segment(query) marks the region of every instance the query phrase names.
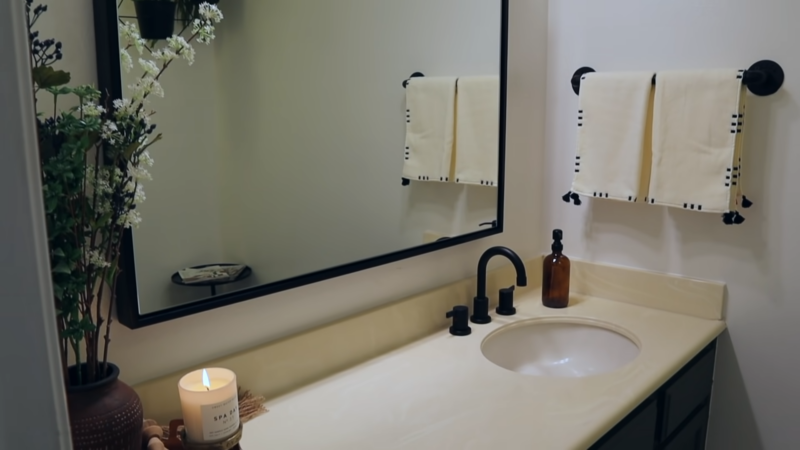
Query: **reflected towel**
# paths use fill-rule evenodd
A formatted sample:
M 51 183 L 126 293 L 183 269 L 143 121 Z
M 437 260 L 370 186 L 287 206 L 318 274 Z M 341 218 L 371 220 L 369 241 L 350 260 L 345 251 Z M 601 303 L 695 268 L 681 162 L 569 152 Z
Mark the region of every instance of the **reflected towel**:
M 726 213 L 725 223 L 744 221 L 737 211 L 740 201 L 746 208 L 750 205 L 742 195 L 741 165 L 746 92 L 743 83 L 743 71 L 730 69 L 723 70 L 660 72 L 657 77 L 654 111 L 652 176 L 648 203 L 705 212 Z
M 419 77 L 408 80 L 406 91 L 406 123 L 405 160 L 403 168 L 403 178 L 415 181 L 428 181 L 445 182 L 449 181 L 453 151 L 456 84 L 456 77 Z
M 498 76 L 484 76 L 482 77 L 463 77 L 458 80 L 456 107 L 456 126 L 455 177 L 457 183 L 491 186 L 497 186 L 499 170 L 499 123 L 500 85 Z
M 649 162 L 650 152 L 648 136 L 652 101 L 652 84 L 653 72 L 632 72 L 628 73 L 591 73 L 584 75 L 581 84 L 578 114 L 578 146 L 572 192 L 586 196 L 633 202 L 644 200 L 649 181 Z

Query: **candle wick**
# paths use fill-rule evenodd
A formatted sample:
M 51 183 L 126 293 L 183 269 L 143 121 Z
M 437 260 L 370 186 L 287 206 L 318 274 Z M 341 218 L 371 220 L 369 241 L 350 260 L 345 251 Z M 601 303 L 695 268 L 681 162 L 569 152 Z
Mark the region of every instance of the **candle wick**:
M 206 387 L 207 391 L 210 391 L 210 388 L 208 387 Z

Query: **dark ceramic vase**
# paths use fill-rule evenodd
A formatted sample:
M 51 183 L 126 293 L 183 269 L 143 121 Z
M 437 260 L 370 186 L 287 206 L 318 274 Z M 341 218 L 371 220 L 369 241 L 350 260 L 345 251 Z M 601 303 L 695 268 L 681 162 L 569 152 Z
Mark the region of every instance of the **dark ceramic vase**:
M 118 379 L 119 373 L 118 366 L 108 363 L 108 376 L 99 381 L 88 385 L 67 387 L 67 397 L 73 446 L 73 450 L 140 450 L 143 420 L 143 409 L 140 399 L 133 389 Z M 71 366 L 69 370 L 71 379 L 76 379 L 77 366 Z M 85 364 L 80 368 L 85 371 Z
M 145 0 L 134 0 L 135 9 L 140 30 L 141 37 L 146 40 L 159 40 L 171 37 L 174 31 L 177 3 L 173 1 Z

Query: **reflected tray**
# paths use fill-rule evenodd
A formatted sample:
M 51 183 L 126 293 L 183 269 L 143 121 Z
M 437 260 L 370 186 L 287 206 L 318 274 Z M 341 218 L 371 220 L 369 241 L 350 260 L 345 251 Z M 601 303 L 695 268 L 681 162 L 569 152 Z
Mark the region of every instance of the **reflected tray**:
M 237 282 L 247 278 L 252 274 L 252 270 L 249 266 L 245 266 L 244 270 L 234 279 L 214 280 L 192 283 L 184 283 L 178 271 L 171 276 L 171 281 L 176 284 L 189 287 L 210 287 L 212 296 L 216 296 L 216 286 L 228 284 Z M 241 264 L 225 263 L 218 263 L 216 264 L 209 264 L 191 267 L 191 269 L 200 269 L 212 266 L 235 266 Z

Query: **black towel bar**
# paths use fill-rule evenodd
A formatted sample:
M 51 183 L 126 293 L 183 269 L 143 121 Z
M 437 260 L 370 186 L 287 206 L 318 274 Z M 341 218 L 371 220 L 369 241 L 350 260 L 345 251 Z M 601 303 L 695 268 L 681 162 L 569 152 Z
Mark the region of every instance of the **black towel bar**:
M 781 66 L 776 62 L 769 60 L 762 60 L 752 65 L 748 70 L 742 71 L 743 82 L 753 94 L 760 96 L 766 96 L 774 94 L 782 87 L 785 79 L 785 75 Z M 580 91 L 580 86 L 582 78 L 585 74 L 595 72 L 594 68 L 588 67 L 582 67 L 575 72 L 571 80 L 572 89 L 577 95 Z M 653 83 L 656 83 L 656 76 L 653 76 Z

